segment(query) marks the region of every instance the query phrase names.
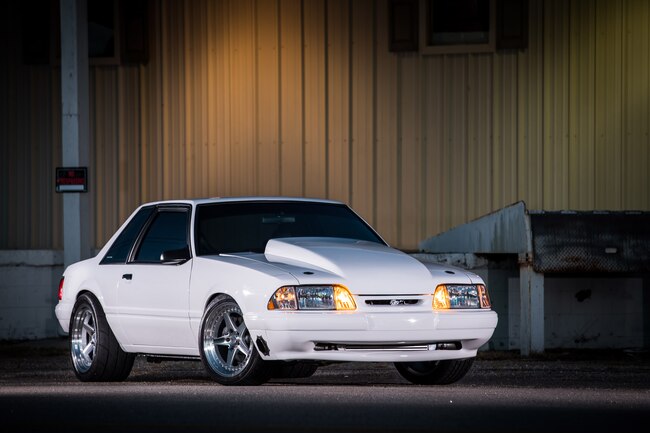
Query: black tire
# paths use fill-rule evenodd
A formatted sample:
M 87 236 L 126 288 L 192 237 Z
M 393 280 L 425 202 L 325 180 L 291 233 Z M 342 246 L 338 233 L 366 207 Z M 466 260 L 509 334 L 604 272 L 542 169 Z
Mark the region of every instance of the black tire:
M 262 359 L 258 353 L 252 338 L 244 322 L 242 311 L 236 302 L 228 296 L 220 295 L 210 302 L 205 311 L 201 323 L 199 334 L 199 351 L 204 367 L 213 379 L 222 385 L 258 385 L 268 381 L 272 374 L 272 365 Z
M 318 369 L 318 365 L 314 363 L 308 362 L 292 361 L 294 362 L 277 361 L 274 366 L 274 370 L 272 375 L 274 378 L 291 379 L 311 377 Z
M 402 376 L 412 383 L 423 385 L 444 385 L 454 383 L 463 378 L 470 369 L 475 358 L 467 358 L 469 359 L 448 360 L 425 362 L 411 362 L 395 363 L 395 367 Z
M 127 378 L 131 371 L 135 358 L 135 354 L 124 352 L 117 341 L 107 321 L 103 310 L 98 300 L 90 293 L 80 295 L 75 304 L 71 317 L 69 337 L 72 367 L 78 379 L 84 382 L 121 381 Z

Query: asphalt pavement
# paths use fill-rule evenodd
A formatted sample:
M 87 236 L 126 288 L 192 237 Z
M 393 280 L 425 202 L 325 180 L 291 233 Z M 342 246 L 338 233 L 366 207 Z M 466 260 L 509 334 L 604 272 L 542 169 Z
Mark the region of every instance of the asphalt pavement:
M 462 381 L 449 386 L 415 386 L 402 379 L 391 364 L 343 363 L 321 367 L 310 379 L 274 380 L 260 387 L 223 387 L 211 381 L 200 363 L 194 361 L 150 363 L 140 356 L 126 382 L 91 384 L 78 382 L 70 367 L 64 338 L 32 342 L 0 343 L 0 432 L 26 431 L 125 432 L 322 432 L 339 431 L 362 432 L 581 432 L 645 431 L 650 413 L 650 356 L 647 351 L 633 350 L 599 351 L 549 351 L 543 355 L 523 359 L 515 352 L 480 352 L 472 369 Z

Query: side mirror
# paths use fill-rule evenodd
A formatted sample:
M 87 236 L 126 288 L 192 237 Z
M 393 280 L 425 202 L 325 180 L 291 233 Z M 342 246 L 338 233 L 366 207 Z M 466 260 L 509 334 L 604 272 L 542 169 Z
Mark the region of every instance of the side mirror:
M 191 257 L 189 248 L 190 247 L 186 246 L 180 249 L 170 250 L 164 251 L 161 255 L 161 261 L 165 264 L 181 264 L 187 262 Z

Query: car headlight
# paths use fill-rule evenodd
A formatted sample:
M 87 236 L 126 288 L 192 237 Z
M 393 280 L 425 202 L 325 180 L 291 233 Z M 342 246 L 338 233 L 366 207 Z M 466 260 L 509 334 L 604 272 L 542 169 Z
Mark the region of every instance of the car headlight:
M 346 287 L 339 285 L 310 285 L 308 286 L 285 286 L 278 288 L 268 302 L 267 309 L 271 310 L 356 310 L 356 304 L 350 292 Z
M 485 309 L 491 307 L 487 289 L 484 285 L 438 285 L 434 293 L 432 305 L 434 309 Z

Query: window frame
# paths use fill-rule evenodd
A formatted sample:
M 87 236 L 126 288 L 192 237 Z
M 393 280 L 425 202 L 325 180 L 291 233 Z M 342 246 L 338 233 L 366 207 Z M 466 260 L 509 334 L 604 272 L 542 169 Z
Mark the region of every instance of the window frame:
M 385 246 L 389 245 L 370 224 L 349 206 L 343 203 L 331 203 L 311 201 L 285 200 L 253 200 L 249 201 L 232 201 L 205 203 L 201 203 L 196 206 L 193 226 L 193 234 L 196 244 L 196 257 L 215 255 L 228 254 L 234 254 L 231 252 L 199 253 L 199 246 L 198 242 L 199 232 L 199 214 L 201 209 L 205 207 L 218 206 L 226 206 L 236 204 L 300 204 L 307 205 L 314 204 L 339 207 L 347 209 L 353 215 L 358 219 L 360 223 L 368 229 L 377 239 L 376 243 Z
M 488 0 L 490 10 L 488 39 L 488 43 L 437 45 L 430 45 L 428 42 L 429 26 L 430 27 L 428 11 L 429 3 L 437 0 L 420 0 L 419 11 L 420 18 L 419 29 L 420 54 L 425 55 L 468 53 L 490 53 L 496 51 L 496 43 L 497 7 L 496 0 Z
M 131 219 L 124 224 L 123 228 L 115 238 L 108 249 L 104 257 L 100 260 L 99 265 L 124 265 L 128 262 L 133 250 L 134 246 L 138 241 L 143 229 L 148 225 L 153 215 L 157 214 L 155 206 L 145 206 L 136 211 Z M 116 244 L 129 228 L 139 214 L 146 211 L 149 211 L 149 215 L 143 221 L 130 244 L 128 251 L 124 260 L 114 261 L 107 261 L 107 258 Z
M 163 205 L 158 205 L 146 223 L 145 223 L 137 237 L 129 254 L 126 264 L 147 265 L 178 265 L 183 263 L 157 261 L 140 261 L 136 260 L 136 256 L 140 249 L 143 241 L 151 226 L 161 212 L 183 212 L 187 213 L 187 221 L 185 237 L 190 259 L 193 257 L 192 251 L 191 240 L 190 236 L 192 223 L 192 206 L 184 204 L 165 204 Z

